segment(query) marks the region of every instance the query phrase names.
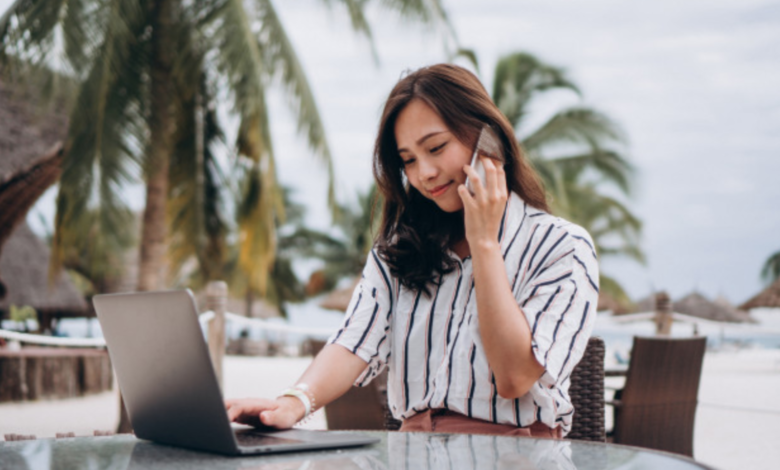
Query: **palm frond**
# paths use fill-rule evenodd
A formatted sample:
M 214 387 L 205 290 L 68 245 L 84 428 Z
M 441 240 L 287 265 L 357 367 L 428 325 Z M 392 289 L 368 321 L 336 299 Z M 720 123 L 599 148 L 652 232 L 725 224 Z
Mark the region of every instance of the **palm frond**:
M 269 75 L 267 55 L 250 24 L 250 16 L 240 0 L 226 0 L 206 16 L 214 25 L 203 25 L 213 28 L 213 38 L 217 44 L 217 65 L 226 78 L 234 99 L 234 108 L 240 119 L 237 141 L 237 152 L 250 161 L 242 179 L 242 191 L 237 214 L 240 246 L 237 263 L 247 278 L 248 285 L 262 294 L 266 292 L 269 274 L 273 266 L 276 248 L 275 221 L 284 216 L 284 208 L 276 178 L 274 159 L 265 94 L 266 86 L 265 80 Z
M 519 52 L 502 57 L 496 66 L 493 87 L 493 100 L 514 126 L 519 128 L 527 111 L 529 102 L 540 93 L 552 89 L 568 89 L 578 94 L 580 90 L 566 75 L 562 69 L 545 64 L 529 53 Z
M 450 58 L 450 62 L 457 58 L 461 57 L 467 60 L 473 66 L 475 71 L 479 74 L 479 65 L 478 58 L 475 51 L 472 49 L 466 48 L 458 48 Z
M 135 223 L 133 214 L 128 211 L 122 212 L 124 230 L 113 237 L 105 237 L 100 232 L 100 214 L 95 210 L 90 210 L 84 216 L 80 218 L 76 226 L 70 225 L 61 233 L 64 250 L 62 266 L 67 269 L 78 273 L 91 284 L 92 293 L 101 293 L 112 292 L 121 280 L 125 270 L 124 257 L 127 251 L 135 242 Z
M 585 144 L 594 150 L 601 149 L 604 142 L 620 142 L 624 140 L 623 134 L 615 122 L 602 113 L 588 108 L 569 108 L 557 113 L 538 129 L 522 140 L 523 147 L 532 151 L 540 151 L 544 148 L 562 144 Z
M 320 157 L 327 170 L 328 180 L 328 202 L 332 211 L 336 212 L 335 185 L 335 178 L 330 149 L 327 139 L 324 124 L 322 120 L 308 79 L 282 24 L 270 0 L 257 0 L 261 6 L 262 24 L 261 34 L 262 48 L 273 73 L 278 73 L 290 99 L 290 104 L 297 119 L 298 131 L 305 133 L 310 147 Z
M 761 272 L 761 277 L 765 282 L 770 283 L 774 282 L 776 279 L 780 278 L 780 250 L 770 256 L 766 261 L 763 266 Z
M 448 61 L 452 61 L 459 55 L 459 51 L 463 50 L 458 38 L 457 33 L 450 20 L 442 0 L 379 0 L 379 4 L 384 8 L 398 14 L 402 20 L 417 21 L 427 25 L 431 25 L 436 34 L 442 38 L 443 44 Z M 361 0 L 365 3 L 369 3 L 370 0 Z
M 628 309 L 633 303 L 623 287 L 617 280 L 609 276 L 600 273 L 599 290 L 600 295 L 607 295 L 613 298 L 622 307 Z
M 404 19 L 418 19 L 423 22 L 430 22 L 433 18 L 433 13 L 427 0 L 380 0 L 380 4 L 387 9 L 396 12 Z
M 76 76 L 83 76 L 91 59 L 91 56 L 103 33 L 98 26 L 102 23 L 100 19 L 100 6 L 89 0 L 68 0 L 65 6 L 61 28 L 65 55 L 72 70 Z
M 239 250 L 238 265 L 245 274 L 249 287 L 265 296 L 268 285 L 269 275 L 275 262 L 276 240 L 273 205 L 264 188 L 268 179 L 261 170 L 259 163 L 255 163 L 249 170 L 244 181 L 244 197 L 239 208 L 238 216 L 239 242 Z
M 365 15 L 365 6 L 367 2 L 364 0 L 335 0 L 344 4 L 348 11 L 353 31 L 364 36 L 368 42 L 371 49 L 373 59 L 376 64 L 380 62 L 370 25 Z M 325 4 L 330 4 L 334 0 L 325 0 Z M 272 2 L 264 0 L 269 4 Z
M 543 160 L 544 165 L 559 168 L 561 172 L 566 173 L 566 180 L 575 180 L 583 175 L 586 170 L 593 170 L 605 180 L 615 184 L 625 194 L 631 194 L 631 178 L 634 172 L 634 168 L 624 156 L 617 152 L 609 150 L 598 149 L 587 153 L 547 159 Z
M 61 18 L 61 11 L 67 0 L 37 1 L 27 0 L 29 1 L 16 1 L 6 12 L 0 20 L 0 40 L 3 62 L 6 62 L 5 55 L 12 55 L 36 65 L 40 65 L 44 63 L 54 44 L 54 31 Z
M 640 238 L 642 223 L 626 206 L 616 199 L 603 195 L 596 190 L 593 184 L 570 184 L 565 186 L 566 197 L 569 202 L 565 216 L 570 220 L 585 228 L 591 235 L 596 246 L 596 250 L 601 257 L 608 256 L 626 256 L 640 263 L 645 263 L 645 256 L 640 247 Z
M 179 273 L 188 261 L 197 260 L 196 275 L 193 284 L 202 285 L 209 281 L 218 279 L 221 275 L 225 259 L 226 248 L 227 224 L 223 217 L 222 193 L 221 189 L 224 185 L 213 148 L 215 144 L 222 141 L 223 137 L 212 103 L 212 94 L 207 85 L 205 77 L 203 73 L 191 77 L 201 84 L 195 93 L 181 94 L 193 86 L 178 86 L 181 103 L 178 107 L 177 128 L 175 149 L 170 160 L 168 210 L 170 224 L 169 255 L 172 273 Z
M 127 229 L 127 215 L 130 211 L 120 196 L 120 188 L 134 178 L 132 165 L 139 162 L 139 153 L 144 138 L 144 88 L 143 83 L 145 59 L 148 55 L 148 43 L 140 39 L 145 19 L 143 10 L 138 3 L 131 1 L 113 3 L 114 8 L 108 18 L 111 28 L 100 47 L 101 51 L 80 90 L 70 121 L 57 203 L 51 267 L 51 273 L 55 273 L 64 258 L 64 232 L 78 229 L 87 223 L 83 218 L 90 209 L 97 213 L 99 228 L 98 235 L 106 238 L 107 247 L 123 245 L 119 240 Z

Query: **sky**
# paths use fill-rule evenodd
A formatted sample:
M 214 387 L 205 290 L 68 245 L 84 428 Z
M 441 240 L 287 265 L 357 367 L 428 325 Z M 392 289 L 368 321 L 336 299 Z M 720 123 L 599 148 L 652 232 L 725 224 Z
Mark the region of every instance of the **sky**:
M 738 304 L 764 288 L 758 274 L 764 261 L 780 248 L 780 40 L 780 3 L 763 0 L 701 0 L 641 2 L 612 0 L 567 1 L 561 0 L 443 0 L 462 45 L 477 52 L 480 77 L 490 90 L 497 58 L 516 51 L 528 51 L 550 64 L 563 67 L 582 91 L 582 97 L 561 96 L 534 104 L 534 117 L 540 121 L 560 105 L 586 105 L 605 112 L 621 125 L 629 140 L 626 152 L 635 167 L 634 192 L 627 205 L 645 222 L 641 244 L 648 258 L 645 266 L 626 260 L 602 260 L 602 271 L 619 280 L 635 300 L 657 289 L 666 289 L 675 299 L 695 289 L 711 297 L 721 295 Z M 343 6 L 327 8 L 321 0 L 275 1 L 275 3 L 310 80 L 325 125 L 334 160 L 339 198 L 348 202 L 371 185 L 371 149 L 384 99 L 404 71 L 447 60 L 440 35 L 430 26 L 401 21 L 394 13 L 377 7 L 369 10 L 379 62 L 374 62 L 366 39 L 352 32 Z M 330 220 L 325 206 L 326 186 L 324 169 L 299 135 L 282 93 L 271 96 L 272 128 L 281 182 L 294 188 L 297 199 L 309 207 L 309 223 L 317 227 L 328 228 Z M 30 220 L 50 212 L 51 194 L 30 213 Z M 0 10 L 4 10 L 9 0 L 0 0 Z
M 780 3 L 754 0 L 676 1 L 639 2 L 608 0 L 572 1 L 444 0 L 462 46 L 476 50 L 483 82 L 490 88 L 496 61 L 503 55 L 521 50 L 531 52 L 548 63 L 564 67 L 583 92 L 581 101 L 572 96 L 568 105 L 582 104 L 602 110 L 619 123 L 629 138 L 627 153 L 636 168 L 635 191 L 628 204 L 644 221 L 642 245 L 648 257 L 646 266 L 623 260 L 602 260 L 603 271 L 618 279 L 636 300 L 656 289 L 666 289 L 675 299 L 695 289 L 710 297 L 721 296 L 740 304 L 764 287 L 758 275 L 764 261 L 780 248 L 780 51 Z M 391 12 L 377 9 L 369 12 L 381 65 L 374 65 L 367 42 L 351 32 L 342 10 L 322 8 L 317 1 L 276 2 L 314 87 L 333 151 L 342 200 L 371 184 L 371 148 L 383 100 L 403 71 L 446 60 L 441 41 L 431 27 L 400 22 Z M 328 221 L 322 201 L 326 185 L 303 145 L 293 143 L 294 127 L 291 123 L 276 123 L 281 180 L 302 183 L 298 186 L 324 227 Z M 538 103 L 539 116 L 550 115 L 552 103 Z

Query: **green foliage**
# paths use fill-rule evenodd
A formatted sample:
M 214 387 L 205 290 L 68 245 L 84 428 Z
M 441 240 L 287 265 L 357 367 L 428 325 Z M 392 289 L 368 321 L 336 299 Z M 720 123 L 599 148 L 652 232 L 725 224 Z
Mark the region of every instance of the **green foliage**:
M 205 81 L 205 74 L 199 73 L 194 77 L 199 83 L 177 86 L 177 121 L 174 151 L 171 156 L 169 176 L 168 213 L 171 228 L 168 253 L 171 273 L 185 274 L 187 264 L 192 260 L 196 260 L 197 271 L 188 280 L 189 286 L 196 289 L 203 287 L 210 281 L 221 279 L 226 256 L 229 222 L 225 220 L 224 187 L 231 187 L 228 178 L 223 174 L 214 148 L 225 144 L 225 138 L 217 118 L 214 96 L 215 92 Z M 199 72 L 203 69 L 199 67 L 195 70 Z
M 379 228 L 379 218 L 374 216 L 376 208 L 381 207 L 382 202 L 376 186 L 373 184 L 366 193 L 358 194 L 356 199 L 357 205 L 342 205 L 339 209 L 340 215 L 335 224 L 336 232 L 331 234 L 325 234 L 308 230 L 299 230 L 291 237 L 291 241 L 297 244 L 301 253 L 306 256 L 318 258 L 325 262 L 324 274 L 326 283 L 325 289 L 332 289 L 340 279 L 346 276 L 353 277 L 360 274 L 366 262 L 366 258 L 374 243 L 375 237 Z
M 97 210 L 88 210 L 78 221 L 77 225 L 61 232 L 60 245 L 62 252 L 62 266 L 68 270 L 76 273 L 84 280 L 88 281 L 91 287 L 84 292 L 90 294 L 113 292 L 124 275 L 125 260 L 129 250 L 136 242 L 136 222 L 130 211 L 122 213 L 120 223 L 123 228 L 116 237 L 109 237 L 103 236 L 100 214 Z
M 235 265 L 254 291 L 265 292 L 271 271 L 276 269 L 277 221 L 284 220 L 284 205 L 276 174 L 266 95 L 269 87 L 280 87 L 286 94 L 302 135 L 325 167 L 329 183 L 328 198 L 332 211 L 336 213 L 332 159 L 322 121 L 307 77 L 271 0 L 206 0 L 194 2 L 171 0 L 150 3 L 142 0 L 16 0 L 0 19 L 0 68 L 3 75 L 25 80 L 33 78 L 35 70 L 53 65 L 80 84 L 71 116 L 57 206 L 52 254 L 52 272 L 65 263 L 71 240 L 89 233 L 96 244 L 106 247 L 98 264 L 110 264 L 111 249 L 123 246 L 129 228 L 127 202 L 121 197 L 122 189 L 156 173 L 150 169 L 169 168 L 169 185 L 170 261 L 178 275 L 190 259 L 196 259 L 202 283 L 224 270 L 227 262 L 226 235 L 232 221 L 225 217 L 219 187 L 223 182 L 211 146 L 220 139 L 212 105 L 215 95 L 226 96 L 239 125 L 235 146 L 238 183 L 237 198 L 238 257 Z M 440 0 L 386 0 L 380 3 L 404 17 L 446 27 L 451 37 L 455 38 Z M 354 30 L 374 44 L 364 9 L 372 2 L 361 0 L 322 0 L 326 3 L 345 7 Z M 168 137 L 150 141 L 161 113 L 173 112 L 176 132 L 174 147 L 168 148 Z M 153 213 L 143 224 L 156 227 L 165 225 L 165 214 Z M 153 94 L 151 85 L 162 82 L 174 94 Z M 160 244 L 144 231 L 141 247 Z M 170 67 L 155 54 L 155 50 L 172 55 Z M 158 13 L 171 6 L 170 18 Z
M 771 283 L 780 278 L 780 250 L 770 256 L 765 262 L 762 268 L 761 273 L 761 277 L 767 284 Z
M 626 311 L 632 311 L 634 307 L 634 303 L 617 280 L 611 277 L 600 273 L 599 288 L 599 292 L 608 296 L 615 300 Z
M 317 236 L 318 232 L 310 230 L 304 227 L 305 208 L 300 204 L 293 201 L 291 189 L 282 187 L 282 198 L 284 205 L 285 218 L 283 222 L 277 219 L 276 224 L 279 243 L 273 267 L 269 274 L 267 288 L 263 296 L 270 303 L 278 308 L 282 315 L 286 316 L 285 303 L 290 302 L 298 302 L 304 300 L 305 296 L 304 287 L 293 270 L 293 260 L 309 254 L 308 246 L 314 241 L 300 234 L 305 233 L 312 233 Z M 222 274 L 223 278 L 228 280 L 232 295 L 245 297 L 251 301 L 255 295 L 261 294 L 247 279 L 237 267 L 239 260 L 239 247 L 236 243 L 228 247 L 227 261 Z
M 37 314 L 36 310 L 32 307 L 28 305 L 22 306 L 11 305 L 9 312 L 9 317 L 11 321 L 18 323 L 26 323 L 27 320 L 37 320 Z

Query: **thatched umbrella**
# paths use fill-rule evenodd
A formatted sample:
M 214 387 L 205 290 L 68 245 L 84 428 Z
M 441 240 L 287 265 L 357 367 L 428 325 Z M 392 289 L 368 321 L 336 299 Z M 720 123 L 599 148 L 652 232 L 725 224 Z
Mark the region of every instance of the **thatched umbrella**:
M 339 311 L 344 313 L 348 307 L 354 291 L 360 281 L 360 277 L 358 277 L 347 287 L 333 291 L 318 305 L 321 307 L 326 309 Z
M 618 315 L 624 314 L 629 312 L 629 308 L 628 308 L 622 303 L 613 297 L 613 296 L 602 291 L 599 294 L 597 307 L 597 311 L 603 311 L 607 310 L 612 312 L 613 314 Z
M 740 306 L 741 309 L 746 310 L 762 307 L 775 308 L 780 308 L 780 278 L 779 278 L 761 292 Z
M 711 301 L 697 292 L 693 292 L 673 303 L 672 308 L 673 311 L 713 321 L 728 322 L 736 323 L 753 321 L 746 312 L 742 312 L 730 306 Z
M 656 308 L 656 294 L 652 294 L 638 301 L 633 304 L 633 308 L 628 312 L 623 313 L 635 313 L 654 312 Z

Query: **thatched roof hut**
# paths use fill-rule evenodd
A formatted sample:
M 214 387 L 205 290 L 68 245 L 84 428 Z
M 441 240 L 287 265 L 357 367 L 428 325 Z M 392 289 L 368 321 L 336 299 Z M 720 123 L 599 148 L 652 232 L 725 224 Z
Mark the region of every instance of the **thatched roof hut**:
M 67 110 L 62 107 L 52 110 L 44 110 L 40 107 L 34 94 L 22 88 L 8 85 L 0 80 L 0 181 L 6 181 L 10 175 L 31 166 L 52 148 L 55 144 L 64 140 L 68 126 L 68 119 Z
M 4 243 L 37 200 L 60 176 L 61 142 L 65 137 L 67 129 L 67 119 L 65 111 L 43 113 L 38 107 L 35 96 L 21 87 L 11 87 L 0 81 L 0 254 Z M 0 279 L 0 299 L 7 289 Z
M 88 311 L 86 302 L 64 274 L 60 273 L 53 285 L 49 285 L 48 269 L 49 263 L 49 249 L 30 229 L 24 221 L 27 212 L 37 200 L 60 177 L 61 143 L 66 136 L 68 123 L 66 110 L 61 106 L 57 110 L 44 112 L 39 108 L 37 95 L 21 87 L 12 87 L 0 81 L 0 277 L 0 313 L 9 311 L 11 305 L 23 306 L 28 304 L 37 310 L 44 325 L 53 317 L 85 315 Z
M 725 304 L 711 301 L 698 292 L 693 292 L 672 304 L 672 311 L 713 321 L 738 323 L 753 321 L 747 313 Z
M 4 282 L 7 287 L 7 294 L 0 302 L 0 310 L 7 312 L 11 305 L 21 306 L 28 305 L 34 307 L 42 317 L 83 316 L 88 312 L 87 303 L 66 276 L 64 272 L 60 273 L 53 285 L 49 286 L 48 280 L 49 250 L 46 244 L 33 233 L 25 222 L 21 222 L 6 241 L 0 257 L 0 272 L 4 273 Z
M 740 306 L 741 309 L 746 310 L 763 307 L 772 308 L 780 308 L 780 278 L 779 278 L 761 292 Z

